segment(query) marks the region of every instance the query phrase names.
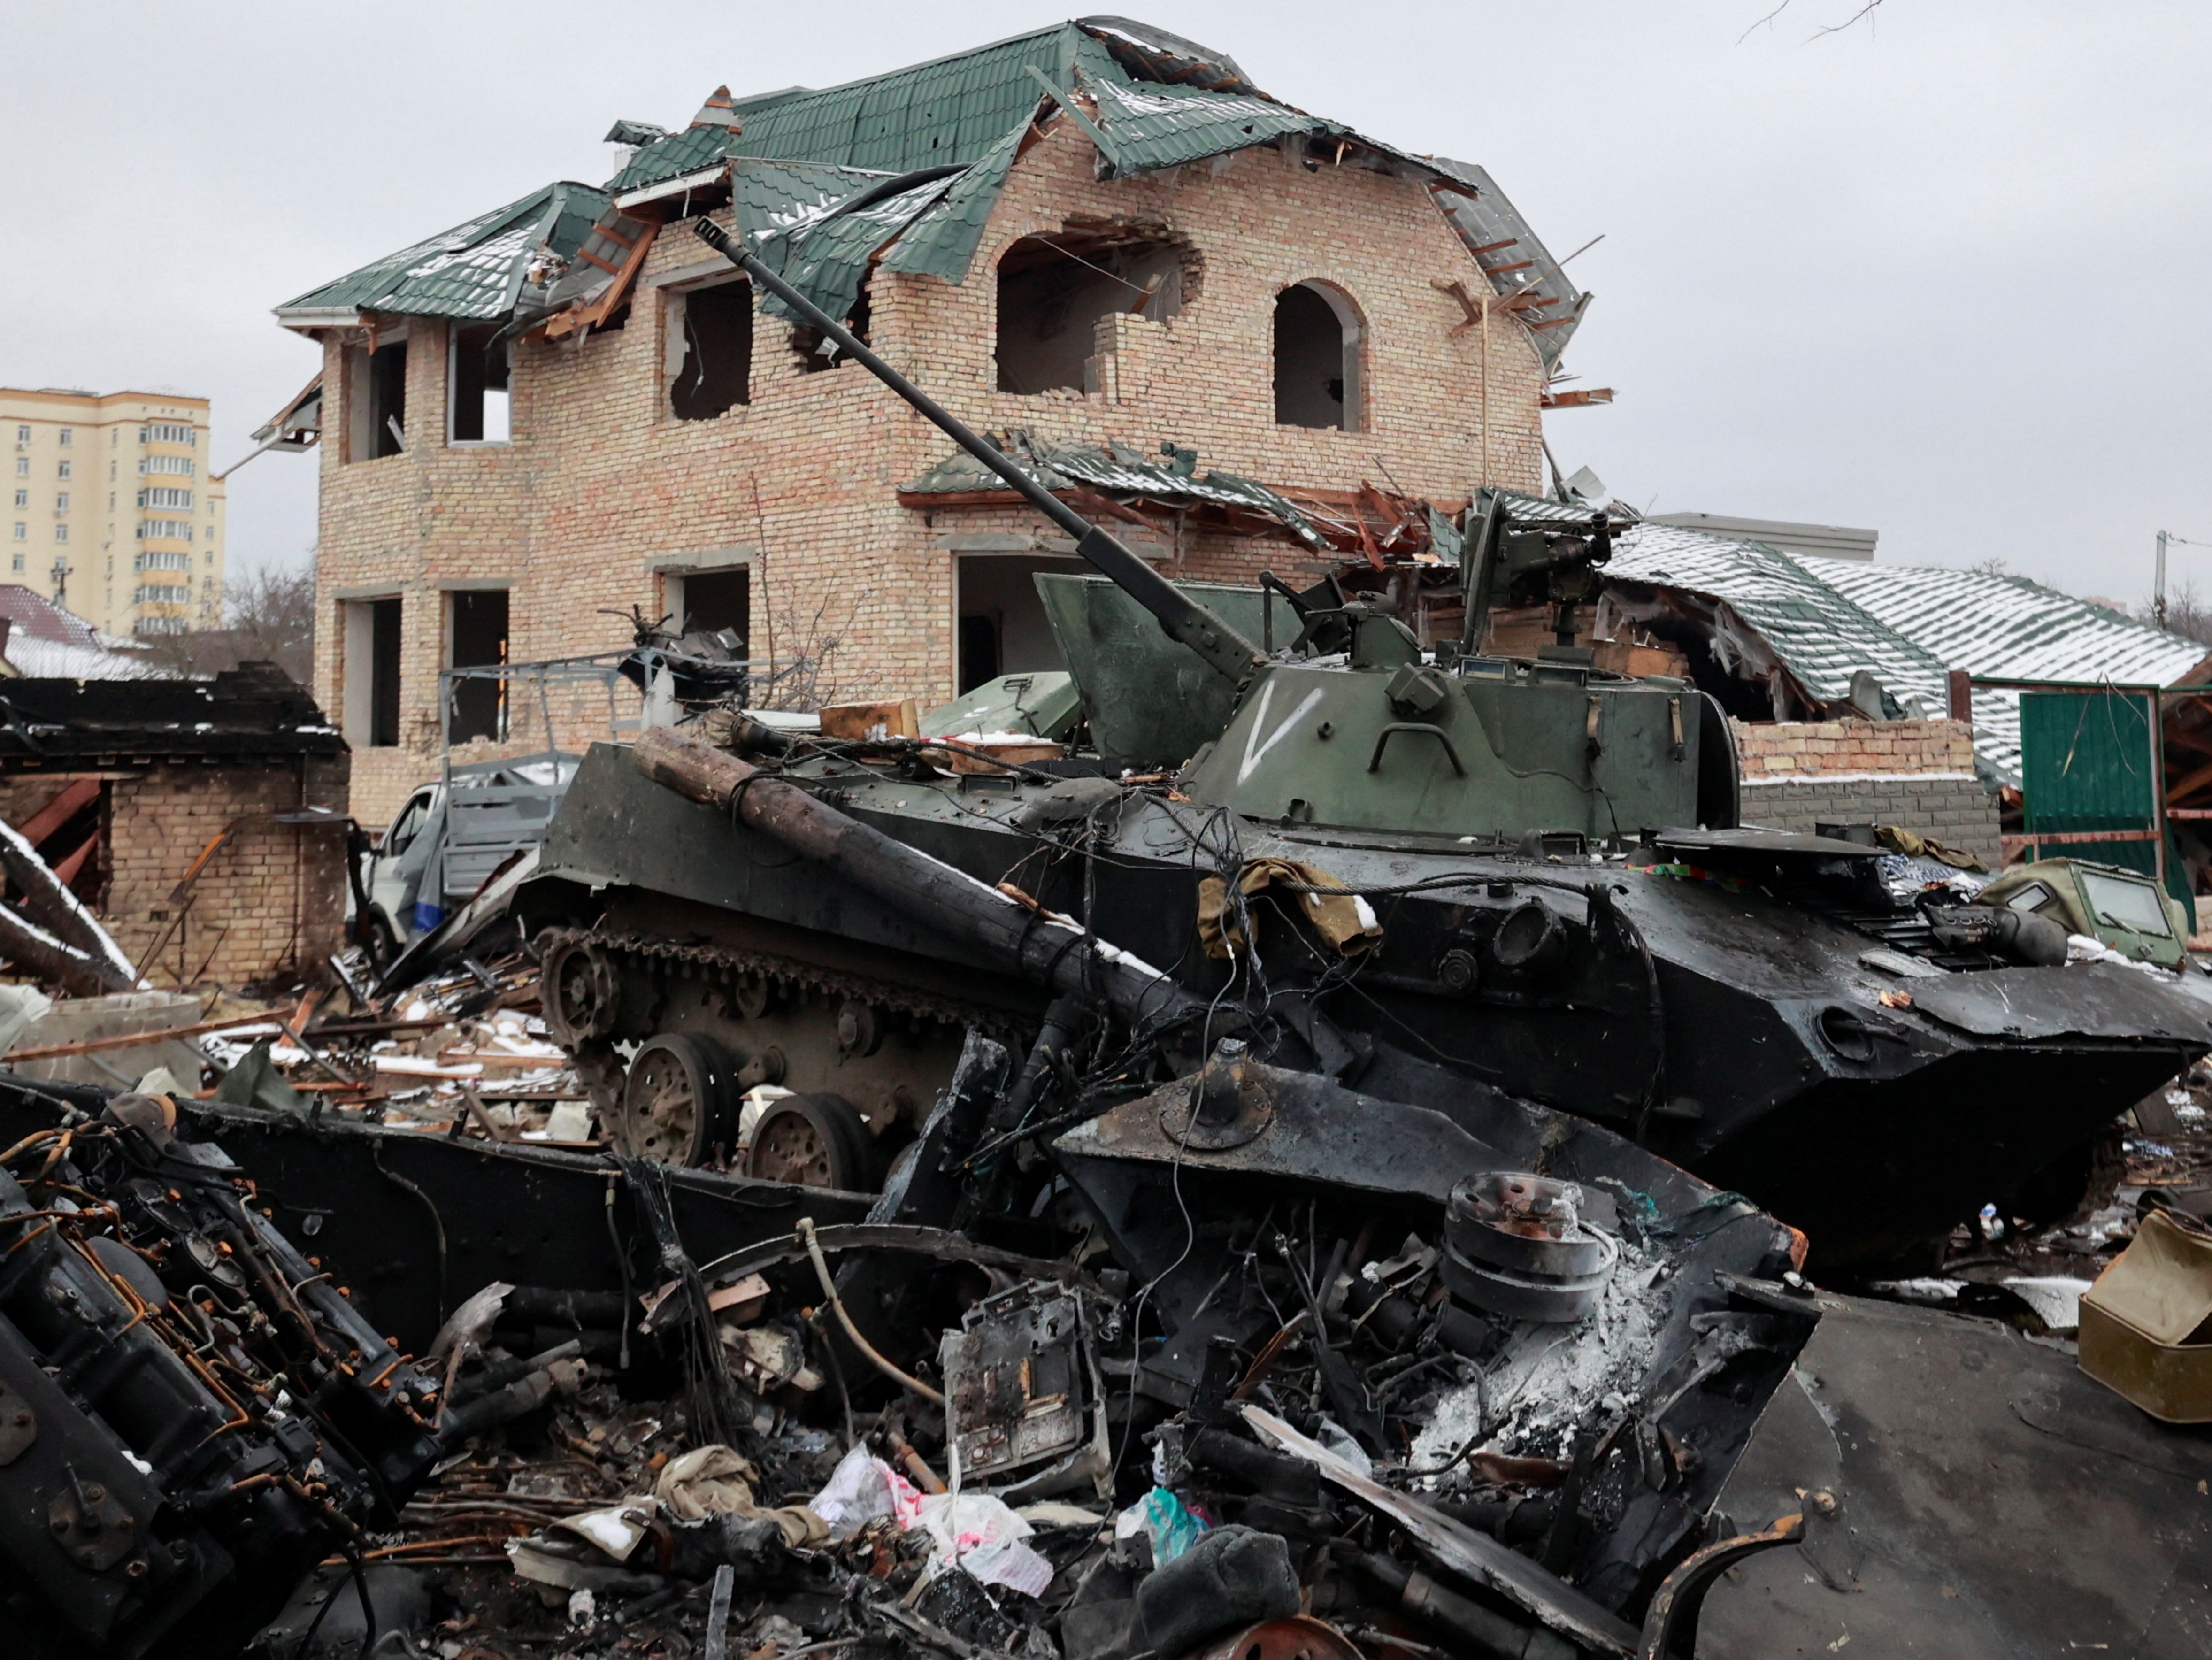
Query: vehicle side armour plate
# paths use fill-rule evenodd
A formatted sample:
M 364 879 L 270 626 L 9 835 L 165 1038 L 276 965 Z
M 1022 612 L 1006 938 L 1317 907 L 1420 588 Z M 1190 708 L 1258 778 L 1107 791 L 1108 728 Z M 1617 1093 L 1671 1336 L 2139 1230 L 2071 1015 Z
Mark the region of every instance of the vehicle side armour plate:
M 1944 1024 L 1978 1037 L 2033 1039 L 2083 1037 L 2203 1043 L 2212 1033 L 2212 1001 L 2138 969 L 2112 963 L 2089 963 L 2057 970 L 2026 967 L 1953 975 L 1939 982 L 1917 982 L 1911 991 L 1913 1007 Z

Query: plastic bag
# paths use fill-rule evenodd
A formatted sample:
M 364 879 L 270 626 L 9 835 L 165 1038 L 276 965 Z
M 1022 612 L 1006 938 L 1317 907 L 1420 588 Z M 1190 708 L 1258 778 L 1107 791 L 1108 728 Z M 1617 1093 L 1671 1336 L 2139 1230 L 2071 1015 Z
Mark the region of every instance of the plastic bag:
M 1208 1528 L 1205 1521 L 1188 1510 L 1171 1490 L 1156 1485 L 1145 1497 L 1116 1517 L 1115 1537 L 1125 1538 L 1143 1531 L 1150 1539 L 1155 1568 L 1172 1561 L 1191 1548 Z

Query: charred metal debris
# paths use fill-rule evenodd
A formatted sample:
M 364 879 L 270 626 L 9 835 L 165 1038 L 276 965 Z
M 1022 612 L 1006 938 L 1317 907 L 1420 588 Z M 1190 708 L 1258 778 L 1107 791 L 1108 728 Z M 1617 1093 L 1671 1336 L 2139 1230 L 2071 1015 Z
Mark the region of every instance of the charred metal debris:
M 1709 1552 L 1743 1532 L 1714 1499 L 1819 1314 L 1792 1268 L 1802 1242 L 1773 1219 L 1592 1124 L 1503 1100 L 1468 1118 L 1365 1098 L 1225 1035 L 1181 1079 L 1099 1003 L 1064 996 L 1026 1053 L 971 1030 L 925 1123 L 874 1200 L 622 1157 L 455 1140 L 335 1114 L 319 1132 L 271 1110 L 11 1083 L 0 1111 L 16 1139 L 0 1178 L 0 1584 L 33 1654 L 579 1653 L 915 1652 L 1097 1657 L 1227 1651 L 1658 1654 Z M 534 1207 L 568 1245 L 507 1252 L 553 1284 L 479 1283 L 480 1266 Z M 391 1199 L 349 1224 L 319 1195 L 378 1185 Z M 1349 1114 L 1370 1128 L 1355 1145 L 1322 1132 Z

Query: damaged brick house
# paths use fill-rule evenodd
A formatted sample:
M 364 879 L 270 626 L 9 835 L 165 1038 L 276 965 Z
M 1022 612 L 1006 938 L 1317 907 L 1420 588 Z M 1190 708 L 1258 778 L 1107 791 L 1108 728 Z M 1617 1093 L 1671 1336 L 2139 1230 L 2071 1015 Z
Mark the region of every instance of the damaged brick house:
M 269 429 L 323 444 L 318 692 L 354 745 L 357 811 L 372 824 L 435 764 L 441 668 L 576 656 L 627 646 L 629 607 L 738 631 L 756 660 L 817 661 L 823 690 L 943 698 L 991 674 L 1054 664 L 1030 575 L 1069 563 L 1070 545 L 855 366 L 840 364 L 690 234 L 702 215 L 737 228 L 800 287 L 972 424 L 1000 435 L 1173 575 L 1249 581 L 1264 568 L 1293 577 L 1347 550 L 1423 551 L 1480 484 L 1537 485 L 1542 406 L 1587 398 L 1545 390 L 1585 301 L 1480 167 L 1404 153 L 1261 94 L 1229 58 L 1139 23 L 1094 17 L 830 89 L 714 96 L 686 129 L 617 124 L 631 160 L 605 188 L 558 183 L 286 303 L 278 319 L 323 344 L 323 374 Z M 536 709 L 483 693 L 447 709 L 455 740 L 543 748 Z
M 0 827 L 4 827 L 9 897 L 26 900 L 31 922 L 52 924 L 40 905 L 64 891 L 99 917 L 125 958 L 155 986 L 248 985 L 313 971 L 344 943 L 349 759 L 346 745 L 297 684 L 270 663 L 252 663 L 200 682 L 160 678 L 18 678 L 0 681 Z M 10 962 L 56 978 L 3 942 Z M 52 874 L 29 884 L 32 864 Z

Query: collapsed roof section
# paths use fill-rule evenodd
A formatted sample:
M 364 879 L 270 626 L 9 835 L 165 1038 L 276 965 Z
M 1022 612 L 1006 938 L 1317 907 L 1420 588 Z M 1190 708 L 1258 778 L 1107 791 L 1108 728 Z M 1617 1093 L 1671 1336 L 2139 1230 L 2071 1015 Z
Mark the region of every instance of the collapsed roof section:
M 1176 509 L 1211 509 L 1237 527 L 1285 532 L 1312 550 L 1322 550 L 1332 545 L 1305 514 L 1288 499 L 1260 483 L 1217 470 L 1199 475 L 1194 452 L 1166 447 L 1167 463 L 1153 462 L 1124 444 L 1061 447 L 1018 428 L 991 437 L 995 447 L 1053 492 L 1088 493 L 1128 508 L 1144 503 Z M 955 452 L 898 491 L 902 505 L 926 508 L 1014 497 L 1000 477 L 963 452 Z
M 1918 699 L 1929 714 L 1948 708 L 1947 674 L 1955 670 L 1996 678 L 2168 685 L 2192 678 L 2206 654 L 2202 645 L 2019 576 L 1942 568 L 1910 568 L 1801 555 L 1646 521 L 1617 535 L 1606 575 L 1607 605 L 1639 623 L 1673 614 L 1691 623 L 1728 672 L 1812 706 L 1849 701 L 1855 673 L 1870 672 L 1896 700 Z M 1975 693 L 1974 747 L 1984 771 L 2014 787 L 2022 776 L 2018 694 L 1995 690 Z
M 90 679 L 32 677 L 7 683 L 8 720 L 0 725 L 0 760 L 94 759 L 113 757 L 229 757 L 344 753 L 346 744 L 304 689 L 270 662 L 250 662 L 205 681 Z
M 434 317 L 482 321 L 512 314 L 530 275 L 569 260 L 610 203 L 606 192 L 587 185 L 565 181 L 549 185 L 279 305 L 276 314 L 286 326 L 302 328 L 353 324 L 364 314 Z
M 685 129 L 664 134 L 643 122 L 617 122 L 614 136 L 639 148 L 604 191 L 560 184 L 376 263 L 277 308 L 289 326 L 320 327 L 374 312 L 483 319 L 511 316 L 556 337 L 608 321 L 623 301 L 659 222 L 734 202 L 739 231 L 810 299 L 838 317 L 849 312 L 871 266 L 963 281 L 1013 160 L 1054 112 L 1076 124 L 1096 146 L 1100 179 L 1129 178 L 1264 146 L 1285 146 L 1306 166 L 1355 165 L 1395 173 L 1425 185 L 1484 272 L 1505 314 L 1524 324 L 1547 368 L 1556 363 L 1587 302 L 1481 168 L 1402 151 L 1267 96 L 1227 57 L 1152 26 L 1121 18 L 1092 16 L 828 89 L 793 88 L 740 99 L 719 88 Z

